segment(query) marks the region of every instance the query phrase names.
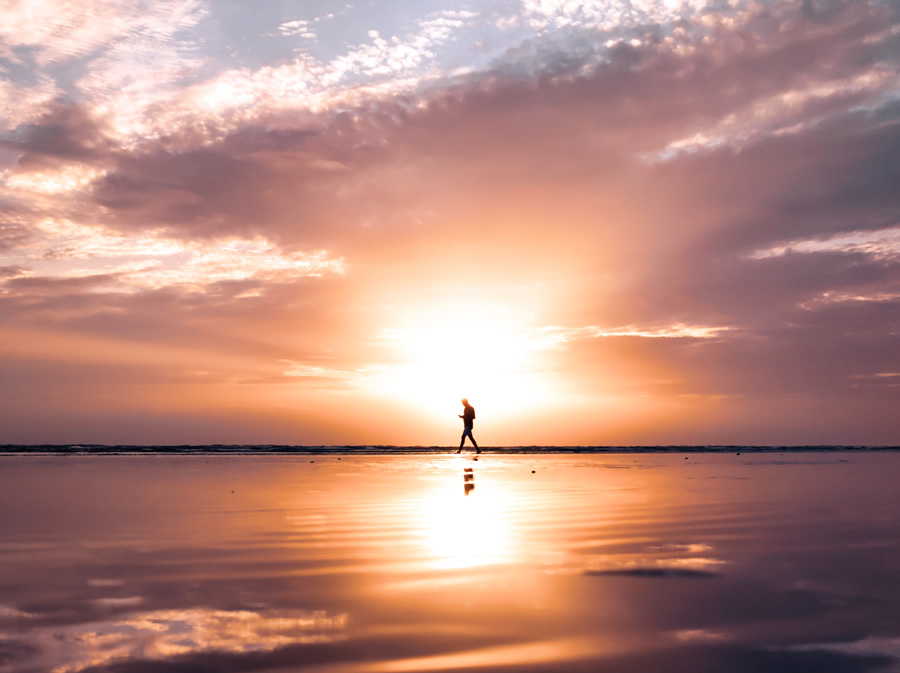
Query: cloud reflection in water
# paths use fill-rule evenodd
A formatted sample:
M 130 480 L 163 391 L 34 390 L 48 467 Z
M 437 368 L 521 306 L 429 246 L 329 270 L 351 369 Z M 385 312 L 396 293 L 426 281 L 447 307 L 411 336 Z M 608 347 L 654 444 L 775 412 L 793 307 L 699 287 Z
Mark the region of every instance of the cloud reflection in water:
M 195 608 L 183 610 L 162 610 L 124 614 L 114 619 L 88 623 L 38 627 L 14 638 L 0 633 L 0 637 L 25 655 L 22 661 L 0 667 L 0 671 L 46 670 L 55 673 L 74 673 L 90 668 L 141 659 L 158 661 L 182 656 L 213 652 L 236 654 L 271 651 L 288 645 L 330 642 L 341 639 L 347 622 L 347 614 L 332 615 L 322 611 L 274 610 L 253 611 L 241 610 L 235 611 Z
M 478 463 L 457 456 L 323 457 L 315 460 L 248 456 L 234 461 L 207 457 L 9 458 L 0 467 L 0 511 L 14 513 L 0 520 L 0 673 L 217 673 L 227 671 L 346 673 L 437 670 L 494 673 L 593 672 L 740 673 L 872 673 L 898 669 L 897 557 L 900 552 L 897 454 L 847 453 L 809 458 L 717 455 L 683 456 L 481 456 Z

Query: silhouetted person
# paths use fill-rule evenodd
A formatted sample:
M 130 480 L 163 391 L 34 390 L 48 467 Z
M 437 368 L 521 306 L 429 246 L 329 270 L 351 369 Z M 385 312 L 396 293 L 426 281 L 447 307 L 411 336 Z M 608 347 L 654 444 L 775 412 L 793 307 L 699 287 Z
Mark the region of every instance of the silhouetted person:
M 464 429 L 461 437 L 459 449 L 456 453 L 460 453 L 467 436 L 479 454 L 480 450 L 472 434 L 472 430 L 475 416 L 475 410 L 464 397 L 461 401 L 464 406 L 464 413 L 458 416 L 464 420 Z

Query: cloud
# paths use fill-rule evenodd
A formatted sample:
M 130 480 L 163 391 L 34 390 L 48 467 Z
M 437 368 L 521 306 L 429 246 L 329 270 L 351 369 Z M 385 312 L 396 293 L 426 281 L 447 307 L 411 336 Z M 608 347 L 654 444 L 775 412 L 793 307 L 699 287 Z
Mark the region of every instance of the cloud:
M 141 11 L 135 2 L 108 2 L 88 11 L 77 8 L 54 19 L 57 30 L 33 31 L 11 43 L 32 45 L 40 56 L 40 65 L 75 58 L 86 58 L 84 73 L 74 84 L 98 116 L 106 118 L 109 137 L 124 146 L 135 146 L 181 133 L 204 134 L 207 140 L 218 138 L 247 124 L 269 124 L 273 117 L 355 106 L 367 98 L 385 98 L 415 91 L 425 79 L 441 77 L 440 69 L 426 73 L 439 55 L 435 52 L 477 14 L 465 11 L 443 11 L 420 18 L 408 32 L 382 37 L 377 30 L 368 30 L 368 38 L 323 61 L 301 47 L 293 62 L 250 70 L 239 68 L 215 68 L 200 55 L 198 32 L 208 12 L 205 4 L 194 0 L 172 0 L 155 5 L 152 11 Z M 316 36 L 313 26 L 328 16 L 311 19 L 296 19 L 280 23 L 279 32 L 286 37 L 301 37 L 313 44 Z M 81 37 L 70 42 L 58 38 L 63 26 Z M 97 23 L 83 19 L 95 11 Z
M 859 253 L 887 260 L 897 258 L 900 253 L 900 226 L 873 231 L 863 231 L 851 232 L 818 239 L 799 239 L 764 250 L 758 250 L 750 256 L 754 259 L 764 259 L 770 257 L 777 257 L 789 254 L 811 254 L 825 252 Z
M 310 39 L 316 39 L 316 34 L 310 27 L 311 21 L 305 20 L 294 20 L 280 24 L 278 28 L 279 32 L 285 36 L 297 36 Z
M 0 215 L 0 253 L 16 249 L 27 242 L 30 238 L 31 234 L 27 225 L 23 220 L 26 218 L 18 216 L 14 213 L 7 212 Z
M 623 576 L 643 578 L 673 578 L 704 579 L 715 578 L 719 574 L 707 571 L 683 568 L 657 568 L 638 568 L 622 569 L 600 570 L 589 570 L 582 573 L 589 576 Z
M 292 39 L 307 35 L 293 61 L 259 67 L 196 71 L 193 29 L 202 25 L 205 7 L 175 2 L 176 24 L 158 34 L 161 59 L 152 60 L 154 11 L 144 19 L 134 51 L 109 32 L 84 37 L 107 45 L 78 80 L 84 99 L 47 103 L 48 83 L 37 83 L 31 117 L 4 140 L 0 266 L 10 270 L 0 292 L 5 324 L 18 329 L 58 328 L 175 348 L 215 343 L 252 361 L 198 367 L 225 381 L 263 381 L 350 389 L 359 371 L 376 376 L 404 362 L 403 348 L 378 337 L 394 329 L 427 341 L 413 323 L 427 310 L 459 318 L 460 296 L 517 324 L 509 342 L 541 360 L 530 368 L 567 381 L 578 396 L 647 396 L 679 408 L 694 399 L 729 406 L 721 418 L 737 425 L 771 410 L 762 398 L 855 395 L 876 372 L 893 370 L 900 273 L 897 258 L 900 110 L 896 103 L 897 9 L 890 4 L 837 2 L 804 13 L 799 6 L 736 4 L 716 9 L 697 3 L 533 3 L 502 34 L 523 40 L 505 50 L 486 46 L 472 62 L 460 56 L 474 33 L 496 40 L 497 14 L 453 11 L 417 16 L 401 28 L 365 26 L 326 58 L 312 48 L 326 33 L 314 19 L 284 16 L 277 25 Z M 893 388 L 862 388 L 885 429 Z M 42 63 L 68 60 L 66 41 L 48 37 L 37 48 Z M 133 82 L 115 73 L 144 58 Z
M 874 657 L 883 657 L 895 663 L 900 657 L 900 637 L 872 635 L 864 638 L 845 642 L 826 642 L 789 647 L 790 651 L 799 652 L 812 652 L 816 651 L 835 652 L 851 655 L 862 655 Z
M 24 619 L 28 619 L 37 616 L 32 613 L 25 612 L 18 609 L 13 606 L 0 604 L 0 621 L 8 621 Z
M 44 0 L 13 0 L 0 9 L 0 36 L 9 47 L 30 47 L 37 63 L 44 66 L 87 56 L 121 42 L 159 45 L 175 38 L 179 32 L 195 26 L 204 15 L 203 4 L 194 0 L 162 0 L 149 8 L 134 0 L 105 0 L 98 2 L 78 0 L 61 4 Z
M 38 78 L 38 83 L 28 86 L 8 80 L 8 75 L 0 66 L 0 72 L 7 76 L 0 78 L 0 130 L 13 129 L 30 122 L 40 115 L 61 93 L 53 81 L 47 75 Z
M 558 343 L 564 343 L 574 339 L 616 337 L 662 338 L 689 339 L 709 339 L 719 337 L 722 333 L 730 331 L 729 327 L 690 326 L 682 324 L 674 324 L 656 328 L 640 328 L 635 326 L 617 327 L 608 327 L 590 326 L 570 328 L 548 327 L 540 328 L 538 339 L 549 344 Z
M 66 161 L 87 161 L 99 159 L 110 151 L 111 143 L 105 136 L 101 123 L 84 106 L 59 102 L 50 107 L 33 123 L 26 126 L 20 131 L 21 139 L 2 143 L 9 149 L 20 153 L 16 164 L 17 168 L 29 172 L 36 166 L 40 167 L 49 160 Z

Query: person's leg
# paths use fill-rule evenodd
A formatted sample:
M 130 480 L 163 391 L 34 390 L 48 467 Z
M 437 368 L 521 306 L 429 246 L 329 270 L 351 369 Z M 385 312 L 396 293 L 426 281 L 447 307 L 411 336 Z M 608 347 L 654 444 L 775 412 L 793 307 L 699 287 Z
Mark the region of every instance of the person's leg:
M 469 437 L 473 445 L 476 449 L 478 454 L 479 452 L 480 454 L 480 450 L 478 447 L 477 443 L 474 438 L 470 431 Z
M 458 453 L 460 453 L 465 441 L 466 434 L 464 430 L 461 436 L 459 448 L 457 452 Z

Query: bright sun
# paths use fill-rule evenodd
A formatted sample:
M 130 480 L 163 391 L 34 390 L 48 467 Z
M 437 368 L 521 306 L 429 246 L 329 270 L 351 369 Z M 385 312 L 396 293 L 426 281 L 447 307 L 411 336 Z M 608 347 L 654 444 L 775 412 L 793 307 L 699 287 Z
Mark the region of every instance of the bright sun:
M 467 397 L 477 408 L 486 407 L 494 416 L 533 405 L 547 392 L 539 373 L 541 343 L 527 328 L 523 319 L 512 315 L 506 310 L 482 306 L 474 308 L 453 306 L 430 310 L 402 327 L 384 330 L 380 339 L 389 347 L 396 362 L 375 372 L 378 388 L 406 401 L 429 414 L 446 416 L 447 410 L 458 407 L 461 397 Z

